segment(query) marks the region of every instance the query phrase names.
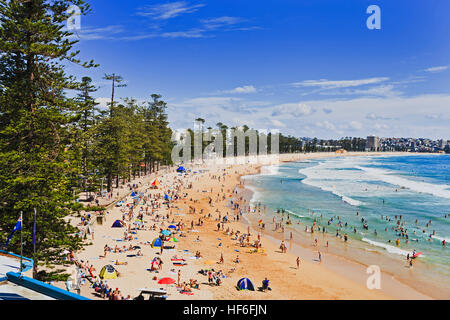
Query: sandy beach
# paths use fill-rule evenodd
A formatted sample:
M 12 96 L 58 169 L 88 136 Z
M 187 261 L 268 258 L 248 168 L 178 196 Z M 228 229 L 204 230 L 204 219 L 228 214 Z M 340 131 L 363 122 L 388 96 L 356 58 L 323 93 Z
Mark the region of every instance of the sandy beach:
M 110 206 L 102 225 L 98 225 L 94 216 L 90 227 L 93 234 L 88 234 L 84 250 L 75 254 L 75 258 L 87 266 L 93 265 L 93 275 L 97 276 L 104 265 L 112 264 L 121 275 L 116 279 L 108 279 L 107 283 L 113 290 L 118 288 L 122 296 L 135 298 L 141 288 L 154 289 L 161 288 L 168 291 L 168 300 L 190 299 L 200 300 L 207 299 L 308 299 L 319 300 L 352 299 L 374 300 L 383 299 L 429 299 L 431 298 L 405 285 L 390 275 L 383 274 L 383 287 L 379 290 L 369 290 L 366 285 L 366 266 L 346 260 L 345 257 L 335 256 L 331 248 L 309 248 L 300 246 L 286 238 L 287 252 L 283 254 L 278 245 L 283 238 L 277 238 L 263 231 L 260 235 L 261 252 L 256 252 L 253 246 L 242 247 L 236 237 L 236 230 L 240 235 L 248 233 L 249 227 L 245 219 L 250 213 L 239 214 L 239 210 L 231 208 L 231 201 L 243 208 L 248 205 L 248 191 L 241 182 L 241 176 L 258 173 L 262 164 L 216 165 L 186 165 L 190 172 L 184 175 L 176 173 L 175 168 L 142 178 L 137 182 L 130 182 L 139 185 L 135 191 L 144 193 L 141 201 L 133 209 L 133 219 L 129 220 L 127 204 L 132 204 L 131 191 L 125 186 L 121 192 L 124 197 L 124 207 Z M 159 234 L 161 230 L 180 223 L 180 229 L 174 236 L 179 240 L 173 249 L 152 248 L 150 244 Z M 123 241 L 127 228 L 112 228 L 113 221 L 125 219 L 126 223 L 132 225 L 139 212 L 143 212 L 144 229 L 131 231 L 132 241 Z M 176 284 L 164 285 L 156 283 L 160 278 L 169 277 L 176 281 L 180 270 L 180 282 L 198 281 L 199 289 L 190 289 L 191 293 L 181 293 Z M 270 291 L 238 291 L 235 286 L 240 278 L 249 278 L 257 289 L 266 277 L 270 282 Z M 279 162 L 336 156 L 335 153 L 282 155 Z M 221 272 L 222 283 L 218 286 L 208 284 L 208 276 L 199 273 L 203 268 Z M 142 256 L 136 256 L 137 250 L 129 250 L 118 253 L 109 252 L 103 257 L 105 244 L 111 248 L 139 246 Z M 81 287 L 81 294 L 92 299 L 102 299 L 87 282 Z M 159 272 L 149 271 L 154 257 L 158 257 L 164 262 Z M 251 228 L 249 245 L 257 240 L 259 230 Z M 170 260 L 175 257 L 184 259 L 187 265 L 177 266 Z M 170 202 L 170 207 L 164 204 L 164 194 L 179 198 Z M 160 183 L 158 190 L 149 188 L 156 177 Z M 226 215 L 228 220 L 218 231 L 218 224 Z M 360 156 L 368 153 L 350 153 L 345 156 Z M 318 261 L 317 249 L 322 252 L 322 262 Z M 78 224 L 81 218 L 72 218 L 73 224 Z M 150 208 L 144 211 L 152 200 L 154 209 Z M 296 263 L 296 258 L 300 256 L 300 269 Z M 61 282 L 54 285 L 64 288 L 65 284 Z M 198 250 L 202 258 L 194 257 Z M 114 265 L 118 261 L 127 265 Z M 223 263 L 218 262 L 223 255 Z M 239 257 L 239 263 L 234 262 Z

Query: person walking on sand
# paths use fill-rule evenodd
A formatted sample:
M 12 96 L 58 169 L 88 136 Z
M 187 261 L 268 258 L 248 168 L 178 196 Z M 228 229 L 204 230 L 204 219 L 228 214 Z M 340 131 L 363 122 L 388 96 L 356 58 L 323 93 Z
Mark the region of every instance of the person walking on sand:
M 296 260 L 297 265 L 297 269 L 299 269 L 300 265 L 300 259 L 298 256 Z
M 320 264 L 322 261 L 322 256 L 320 251 L 318 251 L 318 257 Z
M 178 280 L 177 278 L 178 282 L 177 280 L 177 285 L 180 286 L 180 280 L 181 274 L 181 270 L 178 270 Z
M 223 253 L 221 253 L 220 262 L 220 264 L 223 264 L 224 262 Z

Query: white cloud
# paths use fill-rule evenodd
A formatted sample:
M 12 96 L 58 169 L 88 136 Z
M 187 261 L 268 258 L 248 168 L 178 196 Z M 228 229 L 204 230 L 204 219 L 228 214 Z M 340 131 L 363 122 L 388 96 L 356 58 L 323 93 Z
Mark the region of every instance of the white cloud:
M 206 29 L 214 30 L 219 28 L 222 27 L 237 24 L 244 21 L 244 19 L 237 17 L 225 16 L 220 17 L 205 19 L 200 20 L 200 21 Z
M 241 93 L 246 94 L 253 93 L 257 92 L 257 90 L 253 85 L 250 85 L 246 86 L 238 87 L 228 91 L 223 91 L 226 93 Z
M 83 40 L 91 40 L 114 39 L 113 35 L 120 34 L 124 32 L 124 28 L 119 25 L 110 25 L 110 26 L 94 28 L 95 27 L 84 27 L 77 32 L 73 32 L 73 35 L 69 38 L 75 38 Z
M 395 90 L 393 85 L 381 85 L 365 89 L 347 89 L 336 91 L 338 90 L 329 91 L 319 93 L 322 95 L 344 95 L 375 96 L 380 96 L 384 97 L 393 96 L 397 96 L 402 94 L 402 92 Z
M 102 109 L 106 109 L 108 107 L 108 103 L 112 102 L 111 101 L 111 98 L 103 97 L 99 97 L 101 98 L 97 98 L 96 97 L 95 102 L 98 103 L 98 107 Z
M 336 126 L 327 120 L 326 120 L 322 122 L 317 122 L 314 124 L 318 127 L 323 128 L 330 130 L 336 130 Z
M 438 66 L 436 67 L 431 67 L 424 70 L 424 71 L 429 72 L 435 73 L 438 72 L 444 71 L 448 69 L 450 67 L 448 66 Z
M 165 20 L 176 17 L 183 14 L 196 12 L 200 7 L 204 7 L 204 4 L 200 4 L 190 5 L 184 1 L 178 1 L 176 2 L 167 3 L 163 4 L 159 4 L 142 8 L 138 15 L 143 16 L 150 17 L 156 20 Z
M 158 35 L 161 37 L 168 38 L 201 38 L 205 37 L 204 32 L 204 30 L 200 29 L 193 29 L 185 31 L 184 31 L 164 32 Z
M 390 127 L 388 125 L 384 124 L 376 123 L 374 127 L 375 129 L 380 130 L 386 130 Z
M 287 126 L 282 122 L 280 121 L 275 119 L 271 119 L 271 122 L 274 126 L 282 128 L 284 128 Z
M 365 118 L 369 120 L 394 120 L 394 118 L 387 117 L 385 116 L 381 116 L 376 114 L 372 112 L 368 114 L 367 114 Z
M 375 84 L 389 80 L 389 78 L 385 77 L 378 77 L 374 78 L 363 79 L 353 80 L 341 80 L 333 81 L 325 79 L 317 80 L 307 80 L 300 82 L 290 84 L 295 87 L 319 87 L 328 89 L 341 88 L 349 87 L 353 87 L 371 84 Z
M 286 104 L 282 104 L 277 106 L 273 109 L 272 116 L 293 117 L 291 116 L 297 117 L 301 117 L 311 115 L 315 110 L 313 109 L 309 106 L 303 103 L 290 103 Z
M 350 128 L 357 130 L 359 130 L 363 128 L 363 127 L 362 123 L 361 123 L 357 121 L 351 121 L 349 124 Z
M 331 99 L 305 100 L 297 102 L 278 104 L 266 101 L 252 101 L 243 97 L 203 97 L 185 100 L 177 104 L 171 103 L 168 110 L 171 123 L 175 128 L 189 127 L 195 118 L 201 117 L 207 120 L 208 125 L 214 126 L 216 122 L 221 121 L 231 127 L 236 125 L 247 124 L 259 129 L 276 127 L 282 129 L 282 133 L 300 137 L 306 136 L 324 138 L 338 138 L 344 136 L 357 136 L 362 137 L 376 132 L 378 136 L 415 137 L 422 137 L 450 139 L 450 128 L 448 124 L 449 118 L 445 112 L 450 104 L 450 94 L 438 94 L 409 97 L 398 96 L 390 97 L 362 97 L 347 99 Z M 314 112 L 325 107 L 333 113 Z

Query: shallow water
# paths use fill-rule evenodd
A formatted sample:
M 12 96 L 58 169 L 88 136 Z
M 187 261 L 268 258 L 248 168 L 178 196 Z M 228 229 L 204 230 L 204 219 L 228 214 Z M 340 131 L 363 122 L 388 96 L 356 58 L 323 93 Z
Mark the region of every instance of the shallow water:
M 304 233 L 305 226 L 312 226 L 314 219 L 316 224 L 326 228 L 326 233 L 320 232 L 320 242 L 329 241 L 336 253 L 344 255 L 367 265 L 375 263 L 381 264 L 384 271 L 391 273 L 415 287 L 428 287 L 427 294 L 438 288 L 446 298 L 450 297 L 450 247 L 442 247 L 442 240 L 450 238 L 450 217 L 444 218 L 450 211 L 450 155 L 418 155 L 411 156 L 355 157 L 329 158 L 264 167 L 259 175 L 243 177 L 246 186 L 253 191 L 252 202 L 267 206 L 262 218 L 269 226 L 275 217 L 277 221 L 291 219 L 293 224 L 286 228 L 285 232 L 293 232 L 298 240 L 310 244 L 319 234 Z M 411 254 L 413 250 L 424 253 L 414 261 L 414 273 L 406 266 L 406 255 Z M 408 240 L 395 230 L 398 221 L 408 233 Z M 350 240 L 345 244 L 341 237 L 346 233 Z M 281 208 L 285 209 L 285 215 L 275 212 Z M 368 225 L 368 231 L 362 227 L 364 223 Z M 396 246 L 396 239 L 401 243 Z

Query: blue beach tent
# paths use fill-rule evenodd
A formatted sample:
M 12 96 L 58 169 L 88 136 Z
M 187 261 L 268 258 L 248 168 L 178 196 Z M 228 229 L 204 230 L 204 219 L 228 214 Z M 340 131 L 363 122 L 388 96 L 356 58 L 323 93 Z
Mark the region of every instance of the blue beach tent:
M 180 172 L 184 172 L 187 170 L 182 166 L 180 166 L 177 170 L 177 172 L 182 173 Z
M 136 195 L 134 191 L 133 191 L 131 195 L 131 197 L 135 197 Z
M 160 238 L 155 238 L 152 243 L 151 245 L 153 247 L 151 248 L 160 247 L 162 246 L 162 242 Z
M 171 200 L 173 199 L 166 194 L 164 197 L 165 200 Z
M 117 220 L 113 223 L 112 228 L 122 228 L 123 226 L 123 222 L 119 220 Z
M 246 290 L 255 291 L 253 284 L 248 278 L 243 278 L 239 280 L 237 284 L 237 289 L 240 290 Z

